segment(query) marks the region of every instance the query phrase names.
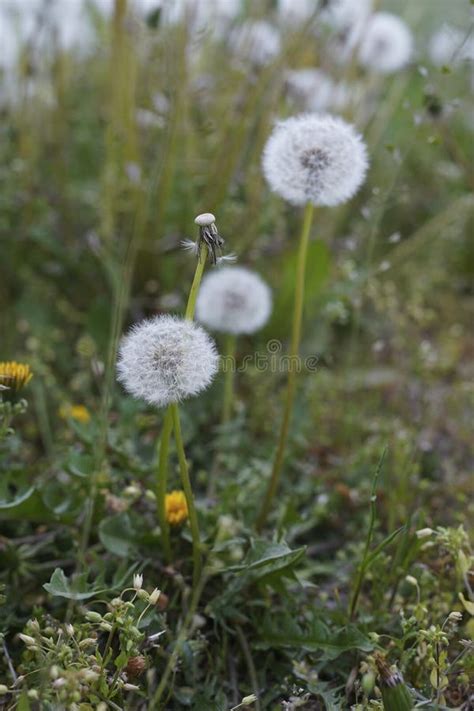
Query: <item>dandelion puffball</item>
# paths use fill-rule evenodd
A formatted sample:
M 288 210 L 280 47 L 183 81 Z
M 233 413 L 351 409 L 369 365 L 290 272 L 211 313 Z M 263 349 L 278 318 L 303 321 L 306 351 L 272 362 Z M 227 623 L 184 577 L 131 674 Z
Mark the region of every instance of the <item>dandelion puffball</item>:
M 273 61 L 279 53 L 281 48 L 281 42 L 279 33 L 273 25 L 264 20 L 248 20 L 235 29 L 230 38 L 232 48 L 237 55 L 243 59 L 246 59 L 256 66 L 263 66 Z
M 331 77 L 321 70 L 312 68 L 303 68 L 288 71 L 286 77 L 286 82 L 289 95 L 302 104 L 305 110 L 312 112 L 317 112 L 326 111 L 332 108 L 335 110 L 342 109 L 350 103 L 352 97 L 352 93 L 348 85 L 342 83 L 335 83 Z
M 117 365 L 118 379 L 129 393 L 154 405 L 163 406 L 197 394 L 206 388 L 211 382 L 218 369 L 219 358 L 214 342 L 201 327 L 190 321 L 167 315 L 146 320 L 134 326 L 128 334 L 124 337 L 120 346 Z
M 411 31 L 402 19 L 390 13 L 380 12 L 371 16 L 367 24 L 359 45 L 358 58 L 361 65 L 373 72 L 379 74 L 389 74 L 397 71 L 405 66 L 411 58 L 413 50 L 413 40 Z
M 452 64 L 457 65 L 463 61 L 468 60 L 474 61 L 474 37 L 466 32 L 445 23 L 432 37 L 429 44 L 429 53 L 431 61 L 437 66 L 447 65 Z
M 365 143 L 352 126 L 340 118 L 329 115 L 303 114 L 280 122 L 276 125 L 264 149 L 262 163 L 263 171 L 271 189 L 289 202 L 295 205 L 304 205 L 309 202 L 319 206 L 334 206 L 349 200 L 357 191 L 363 182 L 368 168 L 368 161 Z
M 271 293 L 269 288 L 259 275 L 247 269 L 240 267 L 224 267 L 209 273 L 203 280 L 198 296 L 196 306 L 196 315 L 198 320 L 213 330 L 235 334 L 252 333 L 263 327 L 269 318 L 271 311 Z

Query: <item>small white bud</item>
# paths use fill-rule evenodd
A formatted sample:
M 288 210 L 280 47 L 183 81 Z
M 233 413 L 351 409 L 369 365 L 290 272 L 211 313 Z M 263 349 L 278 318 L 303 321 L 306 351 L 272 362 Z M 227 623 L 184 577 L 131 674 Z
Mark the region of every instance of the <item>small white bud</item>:
M 91 622 L 100 622 L 102 621 L 102 617 L 98 612 L 94 611 L 87 611 L 85 615 L 86 619 Z
M 455 622 L 459 622 L 461 621 L 463 616 L 461 612 L 457 611 L 453 611 L 449 614 L 448 619 L 449 620 Z
M 0 695 L 4 695 L 8 693 L 9 691 L 8 687 L 2 684 L 0 684 Z
M 143 582 L 143 575 L 141 574 L 135 574 L 133 577 L 133 586 L 136 591 L 140 590 L 142 588 Z
M 418 587 L 418 582 L 416 578 L 410 575 L 407 575 L 405 578 L 406 582 L 416 587 Z
M 66 679 L 65 679 L 61 677 L 54 680 L 52 686 L 54 687 L 52 688 L 58 689 L 62 688 L 66 683 Z
M 215 216 L 211 213 L 203 213 L 195 217 L 194 223 L 198 225 L 198 226 L 203 227 L 212 225 L 216 220 Z
M 241 704 L 241 705 L 246 706 L 251 704 L 257 701 L 257 697 L 254 693 L 250 695 L 246 696 L 242 699 Z
M 127 691 L 136 691 L 140 690 L 140 687 L 134 684 L 129 683 L 125 683 L 123 686 L 123 689 Z
M 433 529 L 429 528 L 424 528 L 417 531 L 416 530 L 416 534 L 417 538 L 421 539 L 426 538 L 430 536 L 434 533 Z
M 36 645 L 36 640 L 32 637 L 28 635 L 21 633 L 20 632 L 19 637 L 27 646 Z
M 149 604 L 154 605 L 158 602 L 161 592 L 158 588 L 155 588 L 149 596 Z
M 73 625 L 69 623 L 68 622 L 65 626 L 65 631 L 68 636 L 71 637 L 73 636 L 75 631 Z

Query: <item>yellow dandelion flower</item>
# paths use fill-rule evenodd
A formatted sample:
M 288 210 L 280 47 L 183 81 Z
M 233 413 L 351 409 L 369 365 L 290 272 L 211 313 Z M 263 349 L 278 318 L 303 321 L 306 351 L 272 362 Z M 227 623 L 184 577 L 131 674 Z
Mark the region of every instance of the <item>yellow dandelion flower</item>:
M 188 508 L 184 492 L 179 490 L 175 490 L 165 495 L 165 503 L 166 519 L 170 525 L 177 525 L 183 522 L 188 516 Z
M 29 365 L 12 361 L 5 362 L 0 362 L 0 384 L 12 390 L 18 391 L 26 385 L 30 381 L 33 376 Z
M 89 410 L 83 405 L 62 405 L 59 411 L 60 416 L 64 419 L 73 419 L 81 423 L 86 424 L 90 422 L 91 416 Z

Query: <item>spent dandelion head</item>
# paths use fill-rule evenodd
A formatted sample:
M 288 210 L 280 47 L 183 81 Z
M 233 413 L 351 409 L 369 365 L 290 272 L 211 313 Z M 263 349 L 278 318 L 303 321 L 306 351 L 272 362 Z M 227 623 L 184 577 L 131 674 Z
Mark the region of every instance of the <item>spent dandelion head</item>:
M 276 125 L 265 147 L 262 161 L 263 171 L 271 189 L 292 204 L 303 205 L 310 203 L 320 206 L 334 206 L 349 200 L 357 191 L 363 182 L 368 168 L 368 161 L 365 143 L 352 126 L 340 118 L 329 115 L 303 114 L 280 122 Z
M 164 406 L 197 394 L 206 388 L 211 382 L 218 369 L 218 355 L 214 342 L 202 328 L 190 321 L 171 316 L 158 316 L 135 325 L 123 339 L 120 347 L 117 365 L 118 379 L 129 393 L 153 405 Z
M 199 228 L 199 236 L 197 241 L 186 239 L 181 241 L 182 248 L 199 257 L 202 249 L 206 249 L 211 262 L 215 265 L 223 258 L 222 252 L 222 248 L 224 244 L 224 240 L 218 231 L 215 222 L 215 216 L 211 213 L 202 213 L 197 216 L 194 221 Z
M 197 298 L 196 311 L 197 319 L 211 329 L 231 334 L 252 333 L 263 327 L 269 318 L 271 311 L 271 290 L 258 274 L 242 267 L 224 267 L 209 274 L 204 278 Z
M 409 62 L 413 52 L 413 41 L 412 34 L 408 26 L 400 17 L 386 12 L 378 12 L 371 16 L 367 24 L 359 45 L 358 56 L 360 64 L 373 73 L 382 74 L 389 74 L 400 70 Z
M 165 509 L 167 522 L 171 525 L 178 525 L 188 518 L 188 508 L 184 491 L 179 490 L 175 490 L 165 495 Z
M 0 362 L 0 385 L 9 390 L 17 392 L 27 385 L 33 376 L 29 365 L 13 361 L 7 361 L 5 362 Z

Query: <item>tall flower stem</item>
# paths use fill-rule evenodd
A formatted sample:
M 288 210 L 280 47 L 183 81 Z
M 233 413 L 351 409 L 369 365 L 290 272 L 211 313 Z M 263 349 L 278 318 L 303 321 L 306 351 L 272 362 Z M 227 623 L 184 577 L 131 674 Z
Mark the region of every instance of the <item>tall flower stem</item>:
M 173 424 L 171 405 L 166 409 L 159 445 L 159 456 L 157 470 L 156 492 L 157 498 L 157 507 L 158 517 L 162 534 L 162 538 L 165 555 L 168 560 L 171 558 L 171 548 L 168 523 L 166 519 L 166 513 L 165 502 L 168 472 L 169 447 Z M 201 248 L 189 295 L 185 313 L 185 319 L 193 320 L 197 295 L 206 263 L 206 250 Z
M 168 467 L 170 437 L 173 427 L 172 415 L 169 407 L 165 414 L 160 440 L 157 474 L 156 492 L 158 517 L 162 535 L 162 540 L 165 556 L 168 561 L 171 559 L 171 550 L 169 528 L 168 522 L 166 516 L 166 511 L 165 502 Z
M 202 567 L 200 537 L 197 517 L 189 474 L 182 437 L 179 410 L 177 403 L 173 403 L 169 405 L 172 415 L 174 433 L 178 456 L 181 479 L 183 488 L 187 503 L 189 520 L 191 529 L 193 552 L 193 587 L 195 590 L 200 580 Z
M 260 512 L 258 516 L 256 525 L 258 532 L 262 529 L 265 523 L 278 487 L 284 460 L 296 388 L 297 367 L 295 361 L 299 354 L 304 301 L 305 280 L 306 264 L 310 233 L 314 209 L 312 204 L 308 203 L 305 209 L 297 260 L 292 331 L 289 365 L 285 404 L 277 449 L 270 479 Z
M 221 419 L 222 424 L 226 424 L 230 419 L 232 414 L 234 391 L 235 369 L 236 338 L 234 334 L 226 334 L 225 341 L 224 350 L 225 368 L 224 373 L 223 396 L 222 418 Z
M 192 320 L 194 317 L 197 297 L 206 262 L 207 254 L 205 247 L 201 247 L 199 250 L 198 260 L 194 276 L 189 295 L 185 313 L 185 319 Z

